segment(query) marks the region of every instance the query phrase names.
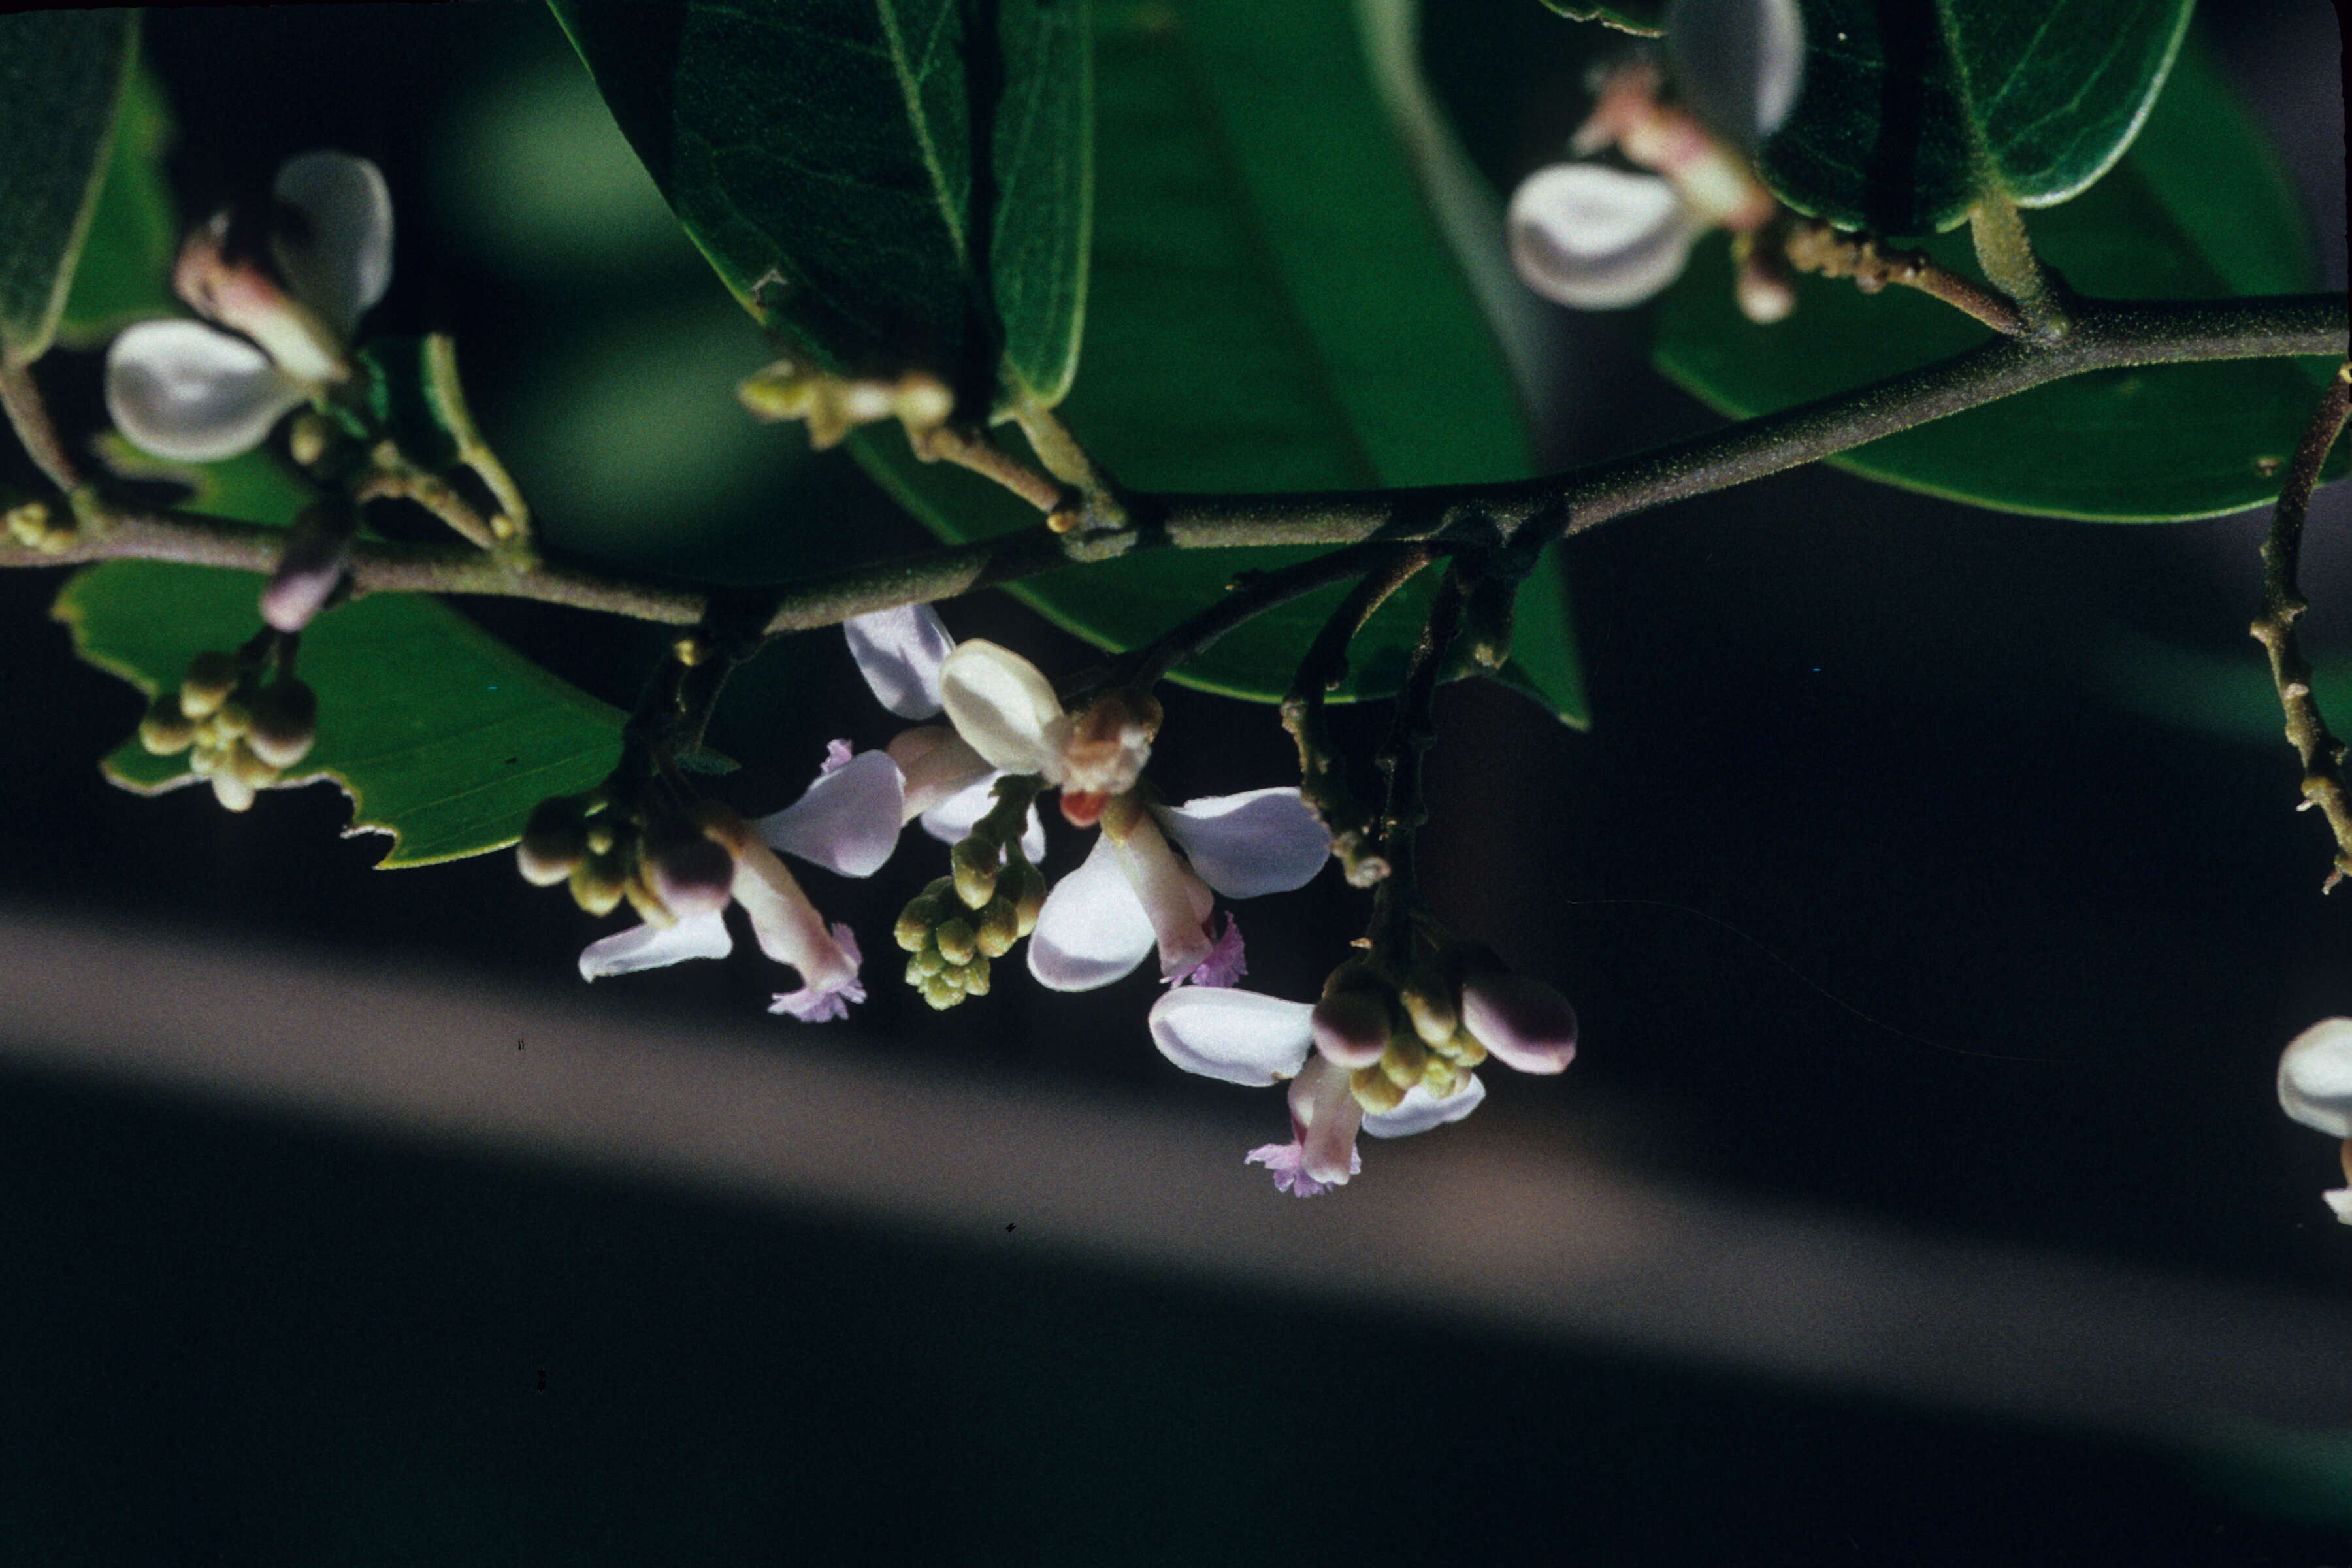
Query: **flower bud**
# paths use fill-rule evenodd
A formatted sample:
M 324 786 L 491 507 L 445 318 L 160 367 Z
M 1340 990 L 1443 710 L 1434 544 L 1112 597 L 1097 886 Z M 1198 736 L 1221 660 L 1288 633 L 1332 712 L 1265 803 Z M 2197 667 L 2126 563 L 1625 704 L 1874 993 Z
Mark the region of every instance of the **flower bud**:
M 1018 911 L 1011 900 L 998 895 L 979 911 L 974 922 L 977 950 L 987 958 L 1000 957 L 1011 950 L 1020 938 Z
M 240 776 L 230 767 L 225 765 L 211 775 L 210 782 L 217 801 L 225 808 L 235 813 L 244 813 L 254 804 L 257 793 L 255 786 Z
M 1407 1091 L 1405 1087 L 1395 1082 L 1375 1066 L 1354 1070 L 1349 1079 L 1350 1089 L 1358 1104 L 1367 1112 L 1379 1113 L 1394 1110 L 1402 1100 Z
M 640 859 L 650 889 L 677 919 L 688 919 L 722 910 L 730 902 L 734 861 L 728 850 L 681 819 L 664 815 L 648 823 L 645 853 Z
M 948 962 L 935 944 L 928 943 L 911 957 L 908 973 L 915 977 L 914 984 L 940 975 L 948 967 Z
M 955 846 L 950 854 L 954 887 L 958 897 L 967 908 L 977 911 L 986 906 L 993 896 L 999 874 L 1000 847 L 993 839 L 977 830 Z
M 611 913 L 625 896 L 626 875 L 624 868 L 610 854 L 590 853 L 574 865 L 569 876 L 572 893 L 580 909 L 599 917 Z
M 190 752 L 189 761 L 190 772 L 197 777 L 210 778 L 222 773 L 226 766 L 227 755 L 226 750 L 208 742 L 200 731 Z
M 279 770 L 257 754 L 247 742 L 240 742 L 230 748 L 227 771 L 249 785 L 257 789 L 269 785 L 277 781 Z
M 544 888 L 566 880 L 587 851 L 586 828 L 579 796 L 559 796 L 541 800 L 533 810 L 518 845 L 518 866 L 525 880 Z
M 139 726 L 138 736 L 143 749 L 155 755 L 170 755 L 187 750 L 194 741 L 196 725 L 184 713 L 180 694 L 174 690 L 157 694 Z
M 1392 1033 L 1392 1019 L 1384 995 L 1370 988 L 1328 989 L 1310 1014 L 1310 1033 L 1317 1051 L 1337 1066 L 1354 1068 L 1372 1067 L 1380 1061 Z
M 356 526 L 356 513 L 348 507 L 319 504 L 303 509 L 289 531 L 274 574 L 260 595 L 261 617 L 278 631 L 290 634 L 302 630 L 330 599 L 343 577 L 345 552 Z
M 956 1005 L 963 1000 L 964 991 L 945 973 L 930 974 L 923 980 L 920 989 L 924 1001 L 936 1010 L 944 1011 Z
M 250 721 L 246 736 L 246 742 L 260 759 L 281 770 L 295 766 L 311 750 L 316 735 L 317 696 L 311 688 L 299 679 L 284 677 L 256 693 L 248 706 Z
M 218 710 L 236 689 L 241 673 L 237 662 L 228 654 L 208 650 L 194 657 L 180 689 L 179 699 L 183 713 L 190 720 L 204 720 Z
M 1458 1030 L 1458 1016 L 1454 984 L 1433 964 L 1421 961 L 1412 966 L 1400 989 L 1400 1000 L 1413 1030 L 1424 1045 L 1433 1049 L 1448 1044 Z
M 1013 899 L 1017 918 L 1017 935 L 1024 939 L 1034 931 L 1047 894 L 1045 878 L 1036 867 L 1025 861 L 1018 862 L 1019 886 Z
M 989 958 L 983 954 L 977 954 L 966 963 L 959 973 L 959 981 L 966 995 L 973 997 L 986 996 L 990 992 L 992 968 Z
M 1431 1057 L 1415 1035 L 1401 1030 L 1392 1035 L 1379 1061 L 1379 1071 L 1401 1088 L 1408 1089 L 1423 1079 Z
M 1497 968 L 1475 964 L 1462 992 L 1462 1026 L 1500 1061 L 1522 1072 L 1550 1075 L 1563 1070 L 1574 1056 L 1578 1026 L 1573 1008 L 1560 993 L 1544 982 Z
M 938 949 L 950 964 L 960 965 L 969 963 L 977 952 L 977 934 L 969 921 L 959 917 L 947 920 L 937 927 L 933 935 Z

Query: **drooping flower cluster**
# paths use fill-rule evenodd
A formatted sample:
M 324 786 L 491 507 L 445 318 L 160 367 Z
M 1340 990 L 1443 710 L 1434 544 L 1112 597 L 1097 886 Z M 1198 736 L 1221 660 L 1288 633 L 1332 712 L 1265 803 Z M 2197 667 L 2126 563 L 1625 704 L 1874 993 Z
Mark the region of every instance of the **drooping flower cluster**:
M 1581 310 L 1616 309 L 1646 300 L 1678 277 L 1696 239 L 1714 226 L 1750 236 L 1779 211 L 1748 163 L 1753 153 L 1785 120 L 1797 100 L 1803 55 L 1802 26 L 1793 0 L 1678 0 L 1666 13 L 1665 30 L 1679 100 L 1663 100 L 1665 79 L 1653 60 L 1636 58 L 1604 77 L 1596 110 L 1570 141 L 1577 160 L 1539 168 L 1521 184 L 1509 204 L 1508 225 L 1513 260 L 1525 282 L 1546 297 Z M 1742 267 L 1739 302 L 1751 319 L 1779 321 L 1794 303 L 1784 279 L 1769 267 Z M 1612 147 L 1634 168 L 1629 171 L 1594 160 Z

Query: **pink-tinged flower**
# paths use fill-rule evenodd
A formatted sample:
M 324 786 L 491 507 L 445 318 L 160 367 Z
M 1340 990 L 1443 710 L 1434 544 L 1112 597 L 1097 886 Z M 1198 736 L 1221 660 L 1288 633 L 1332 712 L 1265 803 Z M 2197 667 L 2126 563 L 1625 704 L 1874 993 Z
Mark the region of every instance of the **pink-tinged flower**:
M 749 918 L 757 944 L 767 956 L 797 971 L 804 983 L 799 991 L 779 994 L 772 1010 L 815 1022 L 845 1016 L 848 1004 L 866 1000 L 858 973 L 863 957 L 847 926 L 827 924 L 775 853 L 734 813 L 714 805 L 701 808 L 703 830 L 732 860 L 727 892 Z M 704 900 L 667 928 L 646 923 L 600 940 L 583 952 L 579 967 L 588 981 L 697 958 L 720 958 L 731 953 L 733 942 L 724 919 L 724 900 Z
M 1229 918 L 1223 938 L 1213 936 L 1213 894 L 1237 899 L 1295 889 L 1312 879 L 1330 855 L 1328 831 L 1290 787 L 1193 800 L 1181 806 L 1145 805 L 1124 809 L 1115 800 L 1096 847 L 1083 865 L 1056 883 L 1047 897 L 1030 941 L 1028 963 L 1033 975 L 1050 989 L 1078 992 L 1113 983 L 1132 971 L 1157 948 L 1164 980 L 1226 984 L 1240 974 L 1240 935 Z
M 1035 774 L 1064 792 L 1063 813 L 1075 826 L 1092 826 L 1108 800 L 1132 790 L 1147 760 L 1160 718 L 1158 702 L 1147 694 L 1125 690 L 1106 693 L 1076 716 L 1066 711 L 1049 682 L 1032 662 L 992 642 L 977 638 L 959 645 L 940 670 L 940 697 L 957 733 L 992 766 L 1009 773 Z
M 1608 78 L 1594 112 L 1570 143 L 1581 158 L 1615 146 L 1642 174 L 1589 162 L 1562 163 L 1538 169 L 1514 194 L 1507 216 L 1513 261 L 1527 285 L 1553 300 L 1580 309 L 1617 309 L 1645 300 L 1677 278 L 1696 238 L 1715 226 L 1749 234 L 1771 217 L 1776 205 L 1751 172 L 1747 157 L 1789 116 L 1798 96 L 1805 49 L 1796 0 L 1678 0 L 1666 14 L 1666 33 L 1677 83 L 1690 109 L 1659 100 L 1660 77 L 1647 63 L 1622 68 Z M 1761 289 L 1742 295 L 1743 307 L 1759 320 L 1778 320 L 1793 300 Z
M 1247 1152 L 1244 1162 L 1266 1165 L 1277 1189 L 1302 1197 L 1319 1195 L 1361 1172 L 1361 1158 L 1355 1141 L 1360 1131 L 1383 1139 L 1408 1136 L 1465 1118 L 1484 1100 L 1484 1088 L 1474 1074 L 1464 1088 L 1441 1100 L 1417 1085 L 1395 1109 L 1384 1113 L 1364 1113 L 1350 1089 L 1348 1072 L 1318 1056 L 1307 1060 L 1286 1093 L 1294 1136 L 1288 1143 L 1264 1145 Z
M 207 463 L 253 448 L 283 416 L 349 377 L 348 347 L 360 316 L 383 296 L 392 276 L 392 208 L 383 177 L 372 162 L 340 153 L 316 151 L 290 160 L 278 171 L 273 193 L 288 218 L 272 226 L 268 240 L 275 278 L 251 260 L 224 255 L 228 215 L 221 215 L 188 237 L 174 269 L 174 287 L 194 309 L 231 331 L 185 319 L 140 322 L 118 335 L 109 352 L 104 396 L 114 424 L 138 447 L 165 459 Z
M 2295 1037 L 2282 1054 L 2277 1075 L 2277 1092 L 2283 1110 L 2294 1121 L 2345 1142 L 2340 1152 L 2347 1184 L 2352 1184 L 2352 1018 L 2332 1017 L 2318 1022 Z M 2322 1194 L 2341 1222 L 2352 1225 L 2352 1184 Z
M 1460 1000 L 1460 1026 L 1499 1061 L 1523 1073 L 1548 1075 L 1562 1072 L 1574 1057 L 1579 1028 L 1573 1007 L 1559 991 L 1543 981 L 1495 967 L 1474 967 L 1463 984 Z

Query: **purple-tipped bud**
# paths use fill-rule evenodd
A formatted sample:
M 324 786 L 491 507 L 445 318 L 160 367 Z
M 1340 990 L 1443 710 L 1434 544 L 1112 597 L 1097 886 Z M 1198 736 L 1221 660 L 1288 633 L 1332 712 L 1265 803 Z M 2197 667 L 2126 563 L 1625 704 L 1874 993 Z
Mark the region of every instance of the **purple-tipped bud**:
M 728 850 L 686 822 L 659 817 L 648 826 L 645 862 L 652 892 L 677 919 L 685 920 L 723 910 L 730 900 L 735 861 Z
M 1572 1006 L 1558 990 L 1539 980 L 1496 969 L 1474 971 L 1463 989 L 1461 1013 L 1463 1027 L 1496 1058 L 1518 1070 L 1533 1074 L 1555 1074 L 1563 1070 L 1574 1056 L 1578 1025 Z
M 274 629 L 289 634 L 302 630 L 329 600 L 343 575 L 345 552 L 357 520 L 348 510 L 314 506 L 301 511 L 289 531 L 276 571 L 260 597 L 260 615 Z
M 1335 1065 L 1350 1069 L 1376 1065 L 1390 1044 L 1393 1022 L 1385 997 L 1375 989 L 1331 988 L 1315 1005 L 1310 1016 L 1310 1034 L 1318 1052 Z
M 518 866 L 523 878 L 536 886 L 548 887 L 567 880 L 588 849 L 587 831 L 579 796 L 559 796 L 542 800 L 534 809 L 518 844 Z

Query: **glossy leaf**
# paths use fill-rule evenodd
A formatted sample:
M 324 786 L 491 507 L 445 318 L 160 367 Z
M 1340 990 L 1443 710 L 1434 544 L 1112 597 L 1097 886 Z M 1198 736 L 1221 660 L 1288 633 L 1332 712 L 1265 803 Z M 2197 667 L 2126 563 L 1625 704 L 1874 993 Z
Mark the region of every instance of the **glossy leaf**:
M 1394 135 L 1366 132 L 1387 113 L 1347 0 L 1262 5 L 1241 0 L 1186 0 L 1181 5 L 1103 7 L 1097 36 L 1097 195 L 1086 360 L 1064 412 L 1082 441 L 1124 481 L 1147 489 L 1280 491 L 1512 477 L 1529 471 L 1523 422 L 1504 353 Z M 1046 578 L 1014 590 L 1059 624 L 1108 648 L 1136 647 L 1217 597 L 1235 573 L 1302 559 L 1303 551 L 1255 551 L 1140 557 Z M 963 540 L 1035 524 L 1036 514 L 968 473 L 915 463 L 896 434 L 874 434 L 856 442 L 871 470 L 944 538 Z M 1228 637 L 1179 677 L 1191 685 L 1260 700 L 1278 699 L 1301 652 L 1346 590 L 1336 586 L 1265 615 Z M 1418 584 L 1391 602 L 1357 642 L 1348 695 L 1393 690 L 1426 608 L 1427 586 Z M 1546 677 L 1527 679 L 1564 717 L 1583 721 L 1571 647 L 1555 603 L 1521 607 L 1529 647 L 1551 640 Z
M 129 322 L 148 316 L 176 313 L 180 308 L 167 283 L 178 239 L 177 222 L 160 162 L 173 137 L 172 119 L 151 73 L 134 68 L 124 87 L 107 166 L 85 241 L 58 324 L 58 334 L 73 346 L 93 346 Z
M 623 713 L 554 679 L 436 602 L 411 595 L 363 598 L 321 615 L 302 637 L 299 673 L 320 695 L 319 743 L 289 778 L 295 784 L 331 779 L 354 798 L 354 831 L 382 831 L 395 837 L 383 868 L 415 867 L 512 845 L 532 806 L 546 795 L 584 790 L 604 778 L 617 758 Z M 146 694 L 178 682 L 195 652 L 236 647 L 257 628 L 258 574 L 122 560 L 89 568 L 71 579 L 52 612 L 71 628 L 80 656 L 131 682 Z M 113 783 L 151 795 L 197 782 L 181 756 L 153 757 L 132 739 L 103 764 Z
M 118 10 L 21 12 L 0 16 L 0 353 L 19 365 L 37 358 L 50 343 L 106 167 L 119 98 L 131 59 L 136 28 L 136 13 Z
M 1855 472 L 1927 492 L 2003 510 L 2092 520 L 2157 521 L 2211 515 L 2263 502 L 2275 493 L 2275 466 L 2290 453 L 2329 368 L 2325 362 L 2267 361 L 2147 367 L 2082 375 L 1875 442 L 1835 461 Z M 2290 292 L 2317 286 L 2311 244 L 2296 206 L 2254 129 L 2200 52 L 2185 49 L 2139 140 L 2113 174 L 2077 199 L 2032 218 L 2035 245 L 2074 286 L 2094 296 L 2189 298 Z M 1797 312 L 1776 327 L 1752 325 L 1735 308 L 1727 249 L 1720 237 L 1702 247 L 1688 272 L 1657 308 L 1655 355 L 1661 369 L 1720 410 L 1741 417 L 1839 393 L 1961 351 L 1989 336 L 1977 323 L 1931 299 L 1896 287 L 1865 297 L 1844 281 L 1800 278 Z M 1951 234 L 1927 247 L 1956 269 L 1974 270 L 1966 237 Z
M 1790 119 L 1765 146 L 1759 165 L 1765 180 L 1790 206 L 1844 226 L 1895 235 L 1925 234 L 1959 224 L 1980 195 L 1996 193 L 2029 208 L 2067 201 L 2097 181 L 2130 143 L 2164 79 L 2187 23 L 2193 0 L 2041 0 L 2028 5 L 1957 0 L 1803 0 L 1805 49 L 1801 93 Z
M 551 0 L 621 127 L 688 230 L 744 305 L 839 371 L 892 370 L 916 364 L 993 384 L 1000 348 L 1010 383 L 1050 405 L 1066 386 L 1074 363 L 1085 292 L 1087 216 L 1087 6 L 1083 0 L 998 0 L 995 37 L 969 37 L 970 8 L 955 0 L 827 0 L 784 8 L 687 0 Z
M 1546 7 L 1570 20 L 1595 22 L 1616 30 L 1639 36 L 1654 37 L 1663 32 L 1664 0 L 1616 0 L 1612 3 L 1592 3 L 1589 0 L 1540 0 Z

